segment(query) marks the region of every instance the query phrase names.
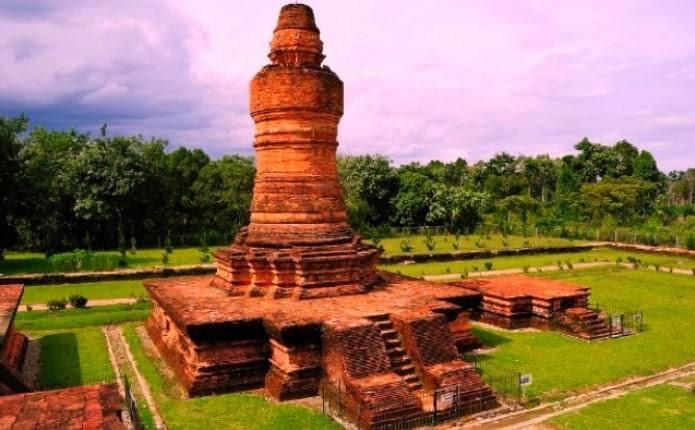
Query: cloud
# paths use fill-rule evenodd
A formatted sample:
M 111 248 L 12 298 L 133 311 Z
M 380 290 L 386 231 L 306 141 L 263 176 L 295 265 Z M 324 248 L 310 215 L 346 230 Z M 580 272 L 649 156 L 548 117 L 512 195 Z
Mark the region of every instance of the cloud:
M 497 152 L 566 154 L 584 136 L 607 144 L 624 138 L 654 152 L 662 170 L 692 166 L 691 143 L 695 141 L 695 31 L 688 21 L 695 11 L 693 3 L 636 1 L 588 2 L 558 5 L 554 2 L 499 2 L 436 0 L 429 2 L 367 1 L 338 2 L 319 0 L 312 2 L 325 45 L 326 63 L 343 78 L 346 90 L 346 110 L 340 130 L 341 153 L 382 152 L 398 162 L 487 158 Z M 113 132 L 138 133 L 168 138 L 174 145 L 201 147 L 216 156 L 233 152 L 252 153 L 253 125 L 248 115 L 247 82 L 267 61 L 268 46 L 280 6 L 287 1 L 230 2 L 221 0 L 175 0 L 91 2 L 85 0 L 37 1 L 4 0 L 0 10 L 0 114 L 27 113 L 35 123 L 60 128 L 72 126 L 93 130 L 106 121 Z

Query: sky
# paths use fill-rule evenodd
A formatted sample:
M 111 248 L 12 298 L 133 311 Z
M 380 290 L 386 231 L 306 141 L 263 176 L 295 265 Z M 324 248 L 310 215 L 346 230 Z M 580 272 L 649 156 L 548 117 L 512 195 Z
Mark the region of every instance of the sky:
M 654 154 L 662 171 L 695 167 L 695 1 L 544 1 L 380 0 L 318 0 L 306 2 L 314 9 L 328 64 L 345 82 L 345 113 L 339 129 L 339 152 L 346 154 L 382 153 L 398 163 L 436 159 L 449 162 L 461 156 L 471 163 L 503 151 L 515 154 L 560 156 L 574 152 L 573 145 L 586 136 L 605 145 L 624 139 Z M 248 82 L 268 60 L 269 44 L 280 7 L 288 1 L 182 0 L 0 0 L 0 115 L 28 114 L 33 124 L 60 129 L 72 127 L 94 132 L 105 122 L 112 134 L 140 134 L 168 139 L 172 147 L 201 148 L 215 157 L 233 153 L 252 154 L 253 124 L 248 114 Z

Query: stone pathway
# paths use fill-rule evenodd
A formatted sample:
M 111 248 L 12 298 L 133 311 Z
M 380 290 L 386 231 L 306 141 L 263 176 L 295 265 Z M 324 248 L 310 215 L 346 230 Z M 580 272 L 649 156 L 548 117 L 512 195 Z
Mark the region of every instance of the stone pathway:
M 554 402 L 544 404 L 532 409 L 519 411 L 493 417 L 487 419 L 479 416 L 475 421 L 470 419 L 460 422 L 447 423 L 437 427 L 437 429 L 489 429 L 510 430 L 533 429 L 543 428 L 543 423 L 548 420 L 557 416 L 581 409 L 594 403 L 620 397 L 637 390 L 672 382 L 684 377 L 695 375 L 695 361 L 678 368 L 670 369 L 653 375 L 640 377 L 633 377 L 618 383 L 603 386 L 591 391 Z
M 125 388 L 123 385 L 122 374 L 135 379 L 131 387 L 136 395 L 144 400 L 153 416 L 155 424 L 155 428 L 159 430 L 167 428 L 160 414 L 147 382 L 140 372 L 120 326 L 110 325 L 102 327 L 106 340 L 109 353 L 112 365 L 118 381 L 120 391 L 123 396 L 125 395 Z

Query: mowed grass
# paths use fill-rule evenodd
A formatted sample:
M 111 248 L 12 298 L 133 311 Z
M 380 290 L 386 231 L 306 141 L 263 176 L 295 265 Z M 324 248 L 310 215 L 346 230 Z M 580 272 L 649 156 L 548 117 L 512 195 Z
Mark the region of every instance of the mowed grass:
M 188 429 L 195 423 L 195 429 L 216 429 L 220 428 L 245 430 L 264 429 L 290 430 L 295 429 L 325 429 L 336 430 L 342 428 L 326 416 L 304 407 L 285 403 L 281 404 L 265 400 L 262 396 L 247 394 L 229 394 L 186 399 L 181 399 L 172 384 L 165 381 L 158 369 L 165 364 L 146 352 L 136 332 L 136 325 L 129 324 L 123 327 L 126 339 L 142 373 L 148 382 L 163 417 L 170 429 Z
M 45 304 L 50 300 L 68 298 L 73 295 L 81 295 L 91 300 L 103 300 L 146 296 L 146 292 L 143 286 L 143 281 L 137 280 L 135 281 L 110 281 L 90 283 L 26 286 L 22 300 L 22 304 L 28 305 L 41 304 Z
M 149 316 L 151 305 L 147 303 L 137 303 L 132 305 L 115 305 L 81 309 L 68 309 L 57 311 L 42 311 L 18 312 L 15 318 L 15 326 L 18 331 L 28 331 L 67 330 L 137 321 L 143 321 Z
M 622 397 L 593 404 L 574 412 L 559 416 L 550 420 L 550 424 L 559 429 L 571 429 L 582 430 L 586 429 L 645 430 L 661 429 L 676 430 L 690 430 L 695 428 L 695 395 L 690 391 L 680 387 L 664 384 L 633 392 Z
M 492 270 L 499 270 L 503 269 L 557 265 L 559 260 L 564 266 L 568 261 L 573 264 L 600 261 L 615 262 L 619 259 L 627 263 L 630 256 L 641 260 L 642 264 L 651 266 L 658 264 L 664 270 L 669 267 L 688 270 L 695 268 L 695 259 L 679 256 L 674 256 L 644 253 L 640 252 L 629 252 L 607 248 L 598 248 L 593 250 L 570 253 L 542 254 L 498 257 L 482 259 L 465 260 L 408 264 L 392 264 L 379 266 L 385 270 L 405 275 L 419 277 L 421 276 L 482 271 L 486 270 L 485 262 L 493 262 Z
M 38 385 L 44 389 L 51 389 L 92 384 L 115 381 L 115 376 L 110 363 L 105 338 L 99 326 L 79 329 L 60 331 L 32 331 L 27 333 L 34 338 L 37 338 L 40 345 L 40 367 L 38 377 Z
M 531 373 L 535 376 L 533 384 L 528 390 L 529 396 L 539 396 L 544 400 L 563 396 L 571 392 L 637 375 L 646 375 L 684 364 L 695 360 L 695 331 L 691 329 L 695 312 L 695 277 L 625 269 L 611 267 L 598 269 L 547 273 L 543 276 L 562 279 L 591 287 L 592 295 L 591 301 L 614 310 L 631 311 L 643 311 L 646 330 L 639 334 L 623 338 L 597 341 L 591 343 L 549 332 L 510 332 L 478 327 L 474 328 L 475 334 L 488 346 L 496 349 L 481 358 L 501 367 Z
M 408 237 L 386 238 L 382 239 L 378 242 L 384 249 L 385 253 L 394 255 L 398 254 L 431 253 L 438 253 L 477 250 L 532 247 L 556 247 L 577 245 L 587 243 L 583 241 L 558 238 L 511 236 L 504 237 L 498 233 L 487 236 L 473 235 L 460 235 L 457 242 L 455 235 L 437 235 L 432 237 L 434 242 L 434 249 L 430 250 L 426 244 L 426 239 L 424 235 L 416 235 Z M 402 247 L 406 242 L 413 249 L 409 252 L 404 252 Z M 458 243 L 458 249 L 454 248 L 454 243 Z
M 198 248 L 192 247 L 187 248 L 175 248 L 169 256 L 169 262 L 165 265 L 162 261 L 164 249 L 146 249 L 138 250 L 135 255 L 128 252 L 126 258 L 128 264 L 127 268 L 145 268 L 161 266 L 174 266 L 200 264 L 202 255 Z M 52 273 L 58 271 L 42 253 L 7 252 L 4 261 L 0 261 L 0 274 L 9 275 L 37 273 Z M 94 251 L 95 255 L 103 254 L 116 255 L 113 259 L 114 265 L 103 270 L 116 270 L 120 268 L 114 263 L 118 260 L 116 251 Z M 210 253 L 214 252 L 215 248 L 210 248 Z

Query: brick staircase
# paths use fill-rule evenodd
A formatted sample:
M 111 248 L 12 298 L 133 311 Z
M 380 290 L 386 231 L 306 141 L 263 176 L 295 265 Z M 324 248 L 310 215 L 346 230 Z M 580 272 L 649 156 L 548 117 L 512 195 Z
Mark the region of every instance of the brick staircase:
M 586 308 L 577 307 L 565 309 L 562 319 L 569 330 L 578 337 L 589 340 L 593 340 L 606 338 L 611 336 L 610 328 L 604 319 L 596 312 Z
M 391 364 L 391 369 L 404 380 L 412 392 L 416 392 L 422 390 L 423 386 L 416 372 L 415 366 L 403 347 L 400 337 L 394 328 L 388 314 L 382 314 L 369 317 L 380 331 L 381 336 L 386 346 L 386 350 Z

